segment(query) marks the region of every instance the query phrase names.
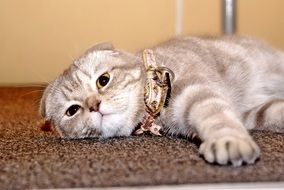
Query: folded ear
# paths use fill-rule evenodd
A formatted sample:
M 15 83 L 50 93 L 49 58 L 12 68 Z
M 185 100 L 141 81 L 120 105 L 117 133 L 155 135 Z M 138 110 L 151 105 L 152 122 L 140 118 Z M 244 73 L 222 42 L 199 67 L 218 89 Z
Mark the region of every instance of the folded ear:
M 114 50 L 114 46 L 110 43 L 104 42 L 106 43 L 100 43 L 95 45 L 86 51 L 89 52 L 104 50 Z
M 40 103 L 39 110 L 40 114 L 42 117 L 43 118 L 46 120 L 48 120 L 46 113 L 46 110 L 47 98 L 51 92 L 52 86 L 53 86 L 53 82 L 51 82 L 45 89 L 41 98 Z

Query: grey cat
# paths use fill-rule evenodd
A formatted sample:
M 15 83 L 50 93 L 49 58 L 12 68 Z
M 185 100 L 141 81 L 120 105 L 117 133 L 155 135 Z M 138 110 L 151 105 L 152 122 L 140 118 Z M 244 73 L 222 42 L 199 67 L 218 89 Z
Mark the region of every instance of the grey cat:
M 251 164 L 260 156 L 260 149 L 249 134 L 247 129 L 271 130 L 277 132 L 284 132 L 284 54 L 252 39 L 236 37 L 206 38 L 197 38 L 189 37 L 175 39 L 159 45 L 153 48 L 158 64 L 170 68 L 176 76 L 172 86 L 172 92 L 168 107 L 163 109 L 157 121 L 168 135 L 177 134 L 186 136 L 196 132 L 202 142 L 199 151 L 206 161 L 223 165 L 231 163 L 235 166 L 239 166 L 243 163 Z M 42 116 L 53 124 L 63 138 L 71 138 L 129 136 L 145 116 L 144 91 L 146 71 L 142 62 L 141 53 L 135 55 L 114 49 L 111 44 L 100 44 L 95 46 L 79 58 L 55 80 L 49 84 L 43 95 L 40 108 Z

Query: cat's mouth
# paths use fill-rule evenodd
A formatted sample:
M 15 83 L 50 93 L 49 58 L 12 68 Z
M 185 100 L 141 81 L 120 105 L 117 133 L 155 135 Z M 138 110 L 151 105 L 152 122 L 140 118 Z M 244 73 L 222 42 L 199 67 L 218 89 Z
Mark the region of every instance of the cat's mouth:
M 90 113 L 98 114 L 102 117 L 112 115 L 110 114 L 114 114 L 109 112 L 110 111 L 101 110 L 103 109 L 99 109 L 97 110 L 90 110 Z

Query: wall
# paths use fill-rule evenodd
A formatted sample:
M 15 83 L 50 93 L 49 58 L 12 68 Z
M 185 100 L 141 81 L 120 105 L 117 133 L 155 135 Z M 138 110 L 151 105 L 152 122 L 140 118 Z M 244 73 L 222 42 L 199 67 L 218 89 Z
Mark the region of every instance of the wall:
M 238 25 L 239 25 L 238 29 L 239 33 L 247 35 L 251 35 L 268 42 L 274 46 L 280 48 L 284 51 L 284 1 L 282 0 L 239 0 L 238 6 L 239 10 L 238 19 Z
M 0 83 L 4 84 L 39 83 L 46 82 L 52 79 L 71 63 L 72 59 L 76 57 L 86 49 L 96 43 L 104 41 L 109 41 L 114 43 L 116 47 L 131 51 L 135 51 L 172 37 L 174 32 L 174 10 L 175 2 L 172 0 L 147 0 L 143 0 L 42 0 L 0 0 L 0 65 Z
M 199 35 L 206 34 L 221 35 L 221 0 L 215 0 L 23 0 L 0 0 L 0 85 L 43 83 L 50 81 L 72 62 L 72 60 L 93 44 L 105 41 L 111 42 L 118 48 L 133 52 L 166 40 L 174 36 L 180 28 L 182 35 Z M 252 35 L 269 42 L 278 47 L 284 49 L 284 24 L 284 0 L 238 0 L 238 33 Z M 179 21 L 176 17 L 176 2 L 182 5 L 180 21 L 181 25 L 176 26 Z

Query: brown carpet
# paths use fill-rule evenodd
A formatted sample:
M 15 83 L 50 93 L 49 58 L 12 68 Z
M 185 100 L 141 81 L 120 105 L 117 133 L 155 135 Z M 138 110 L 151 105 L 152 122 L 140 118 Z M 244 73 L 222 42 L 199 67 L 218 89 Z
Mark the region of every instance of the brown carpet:
M 149 185 L 174 184 L 223 182 L 245 182 L 268 181 L 284 181 L 284 135 L 258 131 L 251 133 L 262 149 L 261 159 L 254 165 L 245 166 L 238 168 L 210 165 L 198 156 L 198 146 L 184 139 L 171 137 L 154 137 L 148 136 L 124 138 L 116 138 L 100 141 L 96 139 L 80 140 L 62 140 L 53 132 L 45 132 L 40 129 L 40 120 L 37 109 L 40 98 L 40 88 L 0 88 L 0 162 L 0 189 L 54 188 L 79 187 L 118 186 Z

